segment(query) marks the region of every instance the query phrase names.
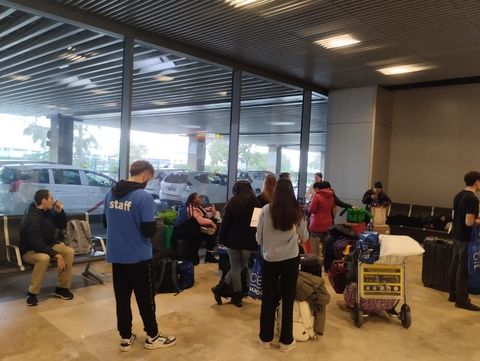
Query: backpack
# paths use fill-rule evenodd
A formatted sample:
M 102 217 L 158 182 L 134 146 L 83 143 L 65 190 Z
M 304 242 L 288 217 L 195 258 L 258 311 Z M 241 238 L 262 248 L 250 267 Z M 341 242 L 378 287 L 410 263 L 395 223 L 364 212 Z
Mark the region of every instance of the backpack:
M 181 290 L 179 284 L 178 261 L 168 258 L 153 258 L 153 278 L 154 280 L 153 284 L 155 293 L 179 293 Z
M 89 223 L 85 221 L 81 220 L 74 219 L 67 222 L 67 225 L 65 233 L 64 243 L 75 250 L 75 254 L 88 254 L 92 252 L 93 248 L 93 244 L 91 240 L 91 233 Z
M 179 285 L 181 290 L 187 289 L 193 286 L 195 281 L 194 274 L 194 267 L 192 262 L 184 261 L 179 261 L 178 263 L 179 279 Z
M 294 340 L 299 341 L 306 341 L 315 338 L 314 323 L 314 317 L 309 304 L 307 301 L 301 301 L 295 300 L 293 307 L 293 336 Z M 276 323 L 275 332 L 280 336 L 282 317 L 282 304 L 280 303 L 276 313 Z

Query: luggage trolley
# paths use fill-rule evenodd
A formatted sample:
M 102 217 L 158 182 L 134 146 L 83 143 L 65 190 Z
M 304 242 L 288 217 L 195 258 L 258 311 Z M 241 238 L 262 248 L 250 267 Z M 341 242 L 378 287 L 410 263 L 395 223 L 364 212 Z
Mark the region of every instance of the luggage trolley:
M 353 315 L 354 324 L 360 328 L 368 315 L 362 308 L 362 299 L 364 302 L 373 302 L 381 300 L 396 300 L 392 308 L 384 309 L 389 316 L 399 318 L 402 326 L 408 329 L 412 322 L 411 311 L 406 299 L 406 257 L 403 257 L 403 263 L 399 264 L 386 264 L 372 263 L 372 264 L 361 262 L 361 255 L 358 260 L 356 303 L 353 308 Z M 403 301 L 399 312 L 396 311 L 397 306 Z

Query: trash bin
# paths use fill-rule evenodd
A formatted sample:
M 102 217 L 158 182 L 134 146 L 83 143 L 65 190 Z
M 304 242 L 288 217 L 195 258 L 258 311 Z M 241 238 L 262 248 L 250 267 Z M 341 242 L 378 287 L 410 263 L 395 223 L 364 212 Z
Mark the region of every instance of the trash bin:
M 174 226 L 172 225 L 167 225 L 165 224 L 163 228 L 164 244 L 165 248 L 168 249 L 172 249 L 172 241 Z

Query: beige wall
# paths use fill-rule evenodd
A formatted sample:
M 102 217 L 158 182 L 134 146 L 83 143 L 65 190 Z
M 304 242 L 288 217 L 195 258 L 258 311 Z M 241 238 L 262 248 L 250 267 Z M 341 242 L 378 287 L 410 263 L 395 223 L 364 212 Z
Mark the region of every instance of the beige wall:
M 400 202 L 451 207 L 454 194 L 464 187 L 463 176 L 468 170 L 480 170 L 480 85 L 455 86 L 395 91 L 393 97 L 393 118 L 391 140 L 388 192 L 394 202 Z

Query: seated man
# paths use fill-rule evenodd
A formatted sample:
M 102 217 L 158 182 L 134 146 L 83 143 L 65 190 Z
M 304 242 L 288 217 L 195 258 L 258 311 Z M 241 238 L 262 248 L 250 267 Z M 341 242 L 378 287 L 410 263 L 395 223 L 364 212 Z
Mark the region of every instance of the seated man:
M 388 207 L 392 203 L 390 198 L 388 196 L 382 189 L 382 182 L 375 182 L 373 188 L 366 191 L 362 199 L 362 203 L 366 205 L 367 210 L 369 210 L 373 207 Z
M 59 201 L 54 201 L 52 193 L 45 189 L 41 189 L 36 192 L 34 196 L 34 202 L 28 208 L 21 222 L 20 233 L 20 250 L 23 261 L 33 265 L 32 279 L 29 288 L 26 301 L 28 306 L 34 306 L 38 304 L 37 296 L 40 291 L 43 280 L 51 259 L 55 259 L 57 264 L 58 276 L 58 285 L 55 289 L 53 295 L 66 300 L 73 299 L 73 294 L 68 290 L 71 286 L 72 272 L 72 267 L 74 255 L 74 250 L 55 239 L 55 228 L 65 229 L 67 221 L 65 213 L 63 209 L 63 204 Z

